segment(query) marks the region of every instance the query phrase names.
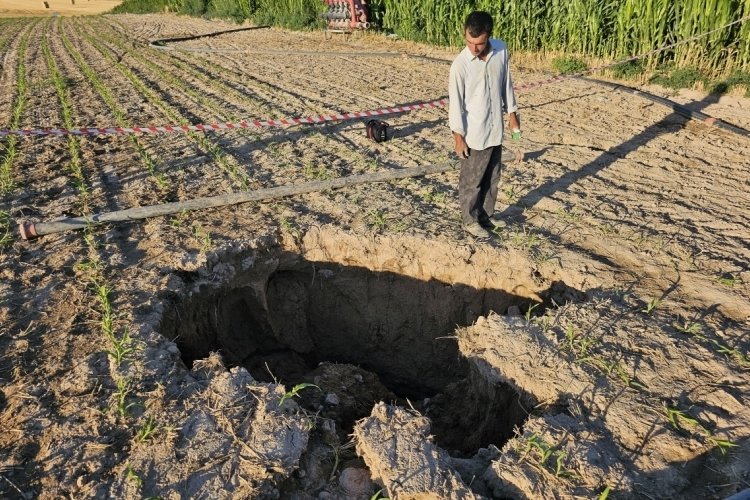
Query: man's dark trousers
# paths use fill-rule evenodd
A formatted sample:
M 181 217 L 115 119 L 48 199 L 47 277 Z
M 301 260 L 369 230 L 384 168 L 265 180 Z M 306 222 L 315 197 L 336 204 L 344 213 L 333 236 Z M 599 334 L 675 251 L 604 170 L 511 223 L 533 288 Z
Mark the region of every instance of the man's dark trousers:
M 461 210 L 462 221 L 464 225 L 474 222 L 486 222 L 494 212 L 498 191 L 501 169 L 501 160 L 502 146 L 496 146 L 481 150 L 470 150 L 470 157 L 461 159 L 459 183 L 459 202 Z

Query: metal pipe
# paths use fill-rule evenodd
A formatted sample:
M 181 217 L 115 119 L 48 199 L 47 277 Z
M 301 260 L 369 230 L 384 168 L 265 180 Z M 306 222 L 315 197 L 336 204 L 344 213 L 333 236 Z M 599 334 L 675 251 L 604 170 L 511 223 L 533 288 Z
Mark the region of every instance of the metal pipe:
M 281 186 L 248 192 L 233 193 L 211 197 L 206 197 L 177 202 L 133 208 L 112 212 L 96 214 L 86 217 L 75 217 L 44 223 L 23 222 L 19 224 L 19 231 L 22 238 L 26 240 L 49 234 L 80 229 L 93 225 L 111 222 L 123 222 L 168 215 L 189 211 L 233 205 L 253 201 L 259 201 L 315 192 L 367 183 L 380 182 L 445 172 L 456 169 L 456 163 L 451 163 L 383 171 L 346 177 Z M 522 161 L 524 156 L 522 152 L 503 149 L 502 154 L 502 162 Z

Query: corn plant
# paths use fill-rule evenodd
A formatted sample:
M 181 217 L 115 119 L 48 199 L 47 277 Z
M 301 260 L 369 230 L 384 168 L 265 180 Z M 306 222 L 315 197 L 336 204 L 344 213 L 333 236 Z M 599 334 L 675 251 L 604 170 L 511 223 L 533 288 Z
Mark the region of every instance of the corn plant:
M 649 315 L 657 308 L 661 301 L 657 298 L 653 298 L 645 305 L 647 306 L 643 309 L 641 311 L 648 315 Z
M 136 434 L 136 440 L 139 442 L 143 442 L 153 438 L 158 431 L 158 426 L 153 416 L 148 416 L 150 417 L 146 418 Z
M 386 211 L 377 209 L 368 212 L 367 216 L 367 220 L 370 227 L 378 231 L 384 231 L 386 224 Z
M 127 327 L 123 329 L 123 333 L 119 336 L 113 333 L 108 336 L 111 346 L 106 352 L 114 361 L 116 366 L 120 367 L 123 362 L 130 359 L 137 350 L 137 348 L 134 344 L 134 340 L 130 335 L 129 329 Z
M 739 283 L 739 279 L 730 273 L 725 273 L 717 278 L 717 282 L 725 286 L 729 287 L 733 287 Z
M 211 250 L 213 245 L 212 240 L 210 233 L 205 230 L 200 224 L 196 224 L 193 228 L 193 232 L 194 236 L 198 239 L 201 245 L 201 253 L 206 253 Z
M 701 434 L 707 443 L 719 449 L 723 456 L 732 448 L 738 447 L 738 445 L 729 440 L 717 438 L 706 426 L 697 419 L 688 415 L 687 413 L 679 409 L 665 404 L 663 408 L 668 421 L 672 428 L 682 434 L 689 434 L 693 431 L 689 429 L 694 429 Z
M 240 188 L 246 191 L 249 187 L 249 177 L 240 167 L 238 162 L 224 153 L 218 144 L 210 140 L 203 134 L 198 134 L 194 132 L 187 132 L 188 137 L 200 146 L 199 147 L 211 155 L 219 167 L 223 169 Z M 187 125 L 191 124 L 182 114 L 165 103 L 150 89 L 145 85 L 141 79 L 115 59 L 117 69 L 132 82 L 136 88 L 154 104 L 158 106 L 171 119 L 182 125 Z M 198 102 L 209 107 L 213 107 L 215 112 L 221 108 L 210 103 L 201 94 L 178 78 L 164 71 L 163 66 L 157 64 L 150 60 L 131 51 L 131 55 L 158 75 L 160 80 L 168 82 L 170 85 L 180 89 L 192 97 Z M 109 59 L 113 58 L 112 52 L 103 45 L 95 40 L 93 36 L 85 36 L 88 42 L 92 44 L 99 52 Z
M 0 249 L 11 244 L 13 240 L 10 230 L 10 216 L 8 211 L 4 210 L 0 210 Z
M 10 122 L 7 126 L 11 129 L 15 129 L 19 128 L 26 106 L 28 98 L 27 93 L 28 89 L 27 72 L 25 62 L 26 54 L 29 44 L 29 40 L 32 29 L 30 27 L 24 34 L 21 39 L 18 51 L 17 76 L 15 90 L 15 98 L 12 109 Z M 13 178 L 13 171 L 15 160 L 18 154 L 17 148 L 18 138 L 14 135 L 9 135 L 0 151 L 4 154 L 0 160 L 0 195 L 8 193 L 15 187 L 15 182 Z
M 134 483 L 137 487 L 141 487 L 143 484 L 143 480 L 137 473 L 129 463 L 126 467 L 125 476 L 126 480 Z
M 129 127 L 132 125 L 127 118 L 125 112 L 119 104 L 112 93 L 93 69 L 87 64 L 82 56 L 73 46 L 67 36 L 63 32 L 62 37 L 63 44 L 76 62 L 81 70 L 113 114 L 116 125 L 123 127 Z M 165 190 L 168 186 L 168 181 L 165 175 L 159 172 L 158 163 L 142 144 L 139 138 L 133 134 L 129 134 L 128 138 L 135 147 L 141 161 L 160 189 Z
M 291 390 L 286 392 L 282 397 L 279 402 L 278 406 L 281 407 L 286 401 L 295 397 L 300 397 L 300 392 L 304 389 L 308 388 L 313 387 L 319 390 L 321 389 L 317 385 L 309 383 L 301 383 L 294 386 Z
M 536 463 L 542 467 L 546 467 L 558 477 L 568 479 L 577 479 L 580 477 L 565 466 L 566 453 L 554 446 L 548 444 L 535 433 L 527 439 L 522 455 L 519 460 L 524 461 L 526 457 L 531 456 L 536 459 Z
M 70 129 L 75 126 L 74 114 L 66 82 L 59 69 L 50 49 L 48 37 L 46 35 L 42 41 L 42 50 L 60 105 L 60 112 L 64 127 Z M 68 152 L 70 159 L 67 166 L 73 177 L 73 183 L 78 191 L 82 210 L 85 214 L 88 210 L 88 206 L 90 190 L 87 184 L 82 164 L 81 155 L 80 138 L 70 134 L 67 138 Z
M 296 225 L 286 218 L 282 218 L 280 225 L 283 231 L 290 235 L 296 239 L 300 239 L 302 235 L 301 231 Z
M 384 25 L 404 38 L 441 45 L 462 46 L 464 42 L 462 28 L 465 17 L 471 10 L 486 10 L 495 19 L 495 35 L 506 40 L 512 50 L 564 52 L 570 54 L 616 59 L 661 48 L 673 42 L 704 34 L 750 15 L 750 0 L 682 0 L 678 2 L 666 0 L 521 0 L 510 2 L 499 2 L 492 0 L 385 0 L 375 8 Z M 715 32 L 694 42 L 648 56 L 646 65 L 652 67 L 661 62 L 674 61 L 681 65 L 692 64 L 713 73 L 750 67 L 750 23 L 745 22 Z
M 681 323 L 675 323 L 674 325 L 675 329 L 681 333 L 686 334 L 693 335 L 697 335 L 701 334 L 702 329 L 701 325 L 697 322 L 693 322 L 685 320 Z
M 115 400 L 114 405 L 117 412 L 123 418 L 128 416 L 131 408 L 136 404 L 133 402 L 128 403 L 128 397 L 131 392 L 131 387 L 130 380 L 123 377 L 121 377 L 116 380 L 117 389 L 113 396 Z

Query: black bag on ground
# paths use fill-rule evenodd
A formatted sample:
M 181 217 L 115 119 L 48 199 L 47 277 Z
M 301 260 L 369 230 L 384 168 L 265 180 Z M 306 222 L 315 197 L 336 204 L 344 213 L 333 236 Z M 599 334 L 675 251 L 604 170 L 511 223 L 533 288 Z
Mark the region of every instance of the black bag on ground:
M 367 137 L 373 140 L 378 143 L 386 141 L 388 138 L 387 131 L 389 124 L 381 120 L 371 119 L 366 123 L 366 127 Z

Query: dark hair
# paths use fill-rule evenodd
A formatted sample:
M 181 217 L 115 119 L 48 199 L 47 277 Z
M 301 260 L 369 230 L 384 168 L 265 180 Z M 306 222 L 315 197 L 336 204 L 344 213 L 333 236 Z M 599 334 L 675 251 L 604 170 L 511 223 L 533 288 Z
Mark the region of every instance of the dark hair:
M 468 31 L 469 34 L 473 37 L 477 37 L 485 34 L 492 35 L 493 27 L 493 19 L 489 13 L 482 11 L 473 11 L 467 17 L 464 26 L 464 32 Z

